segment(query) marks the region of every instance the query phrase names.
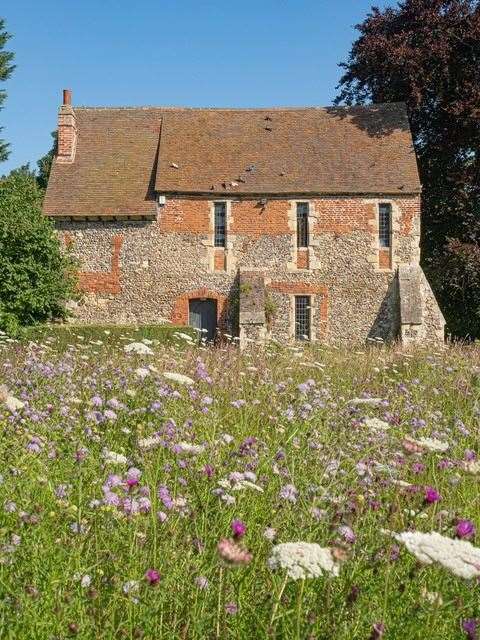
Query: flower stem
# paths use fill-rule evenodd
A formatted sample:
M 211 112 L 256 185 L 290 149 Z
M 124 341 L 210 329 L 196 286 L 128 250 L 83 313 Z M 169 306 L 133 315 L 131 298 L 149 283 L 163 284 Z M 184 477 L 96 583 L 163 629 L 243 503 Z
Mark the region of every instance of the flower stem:
M 288 579 L 288 575 L 286 574 L 274 603 L 270 620 L 269 627 L 270 630 L 273 631 L 273 626 L 274 622 L 283 593 Z
M 296 631 L 296 636 L 297 640 L 301 640 L 300 632 L 301 620 L 301 615 L 303 600 L 303 595 L 305 583 L 305 578 L 302 578 L 297 603 L 297 608 Z

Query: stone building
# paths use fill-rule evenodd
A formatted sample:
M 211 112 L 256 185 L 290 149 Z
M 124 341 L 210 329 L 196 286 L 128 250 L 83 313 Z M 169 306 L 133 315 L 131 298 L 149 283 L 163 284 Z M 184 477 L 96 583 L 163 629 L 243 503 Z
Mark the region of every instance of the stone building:
M 102 108 L 72 107 L 70 91 L 65 91 L 58 122 L 58 152 L 53 165 L 44 204 L 44 213 L 53 219 L 64 243 L 80 261 L 79 286 L 84 294 L 75 311 L 78 322 L 130 324 L 168 322 L 194 325 L 212 339 L 217 331 L 239 332 L 241 338 L 263 339 L 267 336 L 283 341 L 307 339 L 335 343 L 363 342 L 367 339 L 391 340 L 399 337 L 406 342 L 443 341 L 444 320 L 419 264 L 420 196 L 421 189 L 406 110 L 401 103 L 344 108 L 199 109 L 179 108 Z

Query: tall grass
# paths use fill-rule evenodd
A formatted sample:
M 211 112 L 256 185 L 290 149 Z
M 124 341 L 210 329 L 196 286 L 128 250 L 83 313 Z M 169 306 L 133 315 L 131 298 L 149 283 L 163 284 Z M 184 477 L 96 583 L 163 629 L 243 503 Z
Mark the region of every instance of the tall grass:
M 54 334 L 41 341 L 8 345 L 0 353 L 1 372 L 10 394 L 25 404 L 18 412 L 1 407 L 0 560 L 0 637 L 9 639 L 90 638 L 100 639 L 301 638 L 429 638 L 433 640 L 468 637 L 461 625 L 480 616 L 479 583 L 455 577 L 439 564 L 421 565 L 389 532 L 436 531 L 454 539 L 460 518 L 480 526 L 478 478 L 465 464 L 479 453 L 478 437 L 480 352 L 475 346 L 406 354 L 394 349 L 353 350 L 268 348 L 241 355 L 234 347 L 211 349 L 190 346 L 179 338 L 166 345 L 152 344 L 153 356 L 126 355 L 123 348 L 134 336 L 124 329 L 122 339 L 79 339 L 73 330 L 67 342 Z M 337 552 L 340 575 L 294 580 L 267 564 L 275 544 L 295 541 L 313 542 Z M 233 567 L 220 558 L 218 541 L 233 538 L 232 520 L 244 522 L 247 531 L 233 543 L 253 555 L 250 562 Z M 449 444 L 447 452 L 406 451 L 403 437 L 430 438 Z M 187 386 L 165 378 L 163 372 L 183 373 L 195 382 Z M 433 487 L 442 499 L 427 503 L 426 487 Z M 153 568 L 161 577 L 152 583 L 145 575 Z M 356 403 L 366 397 L 382 399 L 380 404 Z

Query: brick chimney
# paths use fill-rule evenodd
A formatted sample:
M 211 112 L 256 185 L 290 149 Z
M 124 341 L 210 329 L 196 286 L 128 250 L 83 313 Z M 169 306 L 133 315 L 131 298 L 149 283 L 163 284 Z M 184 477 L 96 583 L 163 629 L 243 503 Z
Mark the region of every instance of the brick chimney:
M 63 103 L 59 110 L 58 129 L 57 162 L 69 163 L 74 161 L 77 141 L 77 135 L 76 116 L 71 104 L 71 100 L 72 94 L 70 90 L 64 88 L 63 93 Z

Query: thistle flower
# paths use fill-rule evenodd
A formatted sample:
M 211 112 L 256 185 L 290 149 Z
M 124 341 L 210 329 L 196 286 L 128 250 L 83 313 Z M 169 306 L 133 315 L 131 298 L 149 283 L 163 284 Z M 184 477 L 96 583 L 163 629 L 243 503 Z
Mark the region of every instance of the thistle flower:
M 477 629 L 479 623 L 477 619 L 465 619 L 462 623 L 462 629 L 466 634 L 468 640 L 478 640 Z
M 466 519 L 458 520 L 455 531 L 457 537 L 464 539 L 469 539 L 475 536 L 476 530 L 474 525 L 471 521 Z
M 435 488 L 431 487 L 426 487 L 425 492 L 425 501 L 429 504 L 431 504 L 437 502 L 441 500 L 441 496 L 437 490 Z
M 159 582 L 161 578 L 161 574 L 156 570 L 151 568 L 147 570 L 144 577 L 150 586 L 156 586 Z
M 234 539 L 240 539 L 246 532 L 246 528 L 247 530 L 246 524 L 242 521 L 238 519 L 232 520 L 231 527 Z

